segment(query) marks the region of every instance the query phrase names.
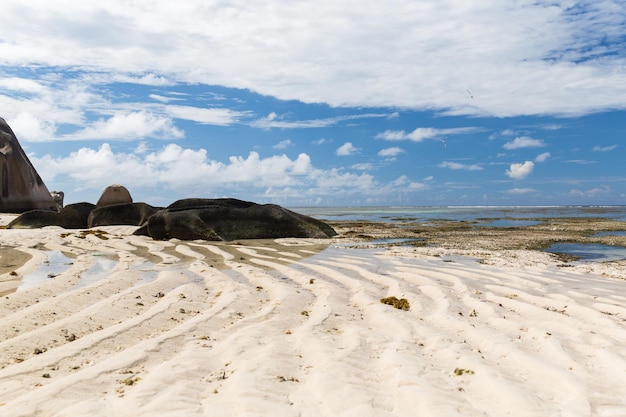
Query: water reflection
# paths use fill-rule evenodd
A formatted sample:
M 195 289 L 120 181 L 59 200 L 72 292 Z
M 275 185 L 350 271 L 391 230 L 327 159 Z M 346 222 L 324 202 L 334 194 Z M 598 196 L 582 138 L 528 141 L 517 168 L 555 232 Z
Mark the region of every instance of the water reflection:
M 626 236 L 626 231 L 609 231 L 605 232 L 601 232 L 594 235 L 592 236 L 595 237 L 616 236 Z
M 78 283 L 76 285 L 77 288 L 86 286 L 94 283 L 108 276 L 110 271 L 115 267 L 118 262 L 116 259 L 112 259 L 104 256 L 98 256 L 94 264 L 88 269 L 80 274 L 80 278 Z
M 581 261 L 609 261 L 622 260 L 626 259 L 626 247 L 613 246 L 600 244 L 561 243 L 556 243 L 545 250 L 548 252 L 553 253 L 557 253 L 575 256 Z
M 23 276 L 22 278 L 22 282 L 16 291 L 20 291 L 40 285 L 62 273 L 66 270 L 73 264 L 73 260 L 65 256 L 61 251 L 53 250 L 46 253 L 47 258 L 37 270 Z

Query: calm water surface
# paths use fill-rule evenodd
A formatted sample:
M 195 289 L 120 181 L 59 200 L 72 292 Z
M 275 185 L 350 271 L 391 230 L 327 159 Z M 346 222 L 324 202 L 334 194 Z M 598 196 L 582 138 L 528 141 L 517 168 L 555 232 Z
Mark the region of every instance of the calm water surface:
M 626 206 L 606 206 L 602 207 L 582 206 L 552 207 L 504 206 L 474 207 L 446 206 L 444 207 L 300 207 L 292 208 L 293 211 L 323 220 L 334 221 L 386 221 L 390 222 L 401 221 L 417 221 L 427 223 L 434 220 L 463 221 L 469 221 L 487 224 L 498 221 L 503 226 L 503 220 L 515 221 L 546 218 L 570 217 L 607 218 L 626 222 Z

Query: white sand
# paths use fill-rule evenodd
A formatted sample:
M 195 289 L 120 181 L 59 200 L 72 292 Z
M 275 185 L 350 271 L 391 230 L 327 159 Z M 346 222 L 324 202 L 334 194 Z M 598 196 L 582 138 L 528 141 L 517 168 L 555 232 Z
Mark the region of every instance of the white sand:
M 54 228 L 38 230 L 0 230 L 0 244 L 16 246 L 35 256 L 16 272 L 25 279 L 44 268 L 51 249 L 68 255 L 62 273 L 0 298 L 0 416 L 359 416 L 626 416 L 626 280 L 595 273 L 587 267 L 559 267 L 549 256 L 530 252 L 481 253 L 478 259 L 439 249 L 329 249 L 312 257 L 306 241 L 282 240 L 280 245 L 211 245 L 204 242 L 157 241 L 130 235 L 134 228 L 106 227 L 107 238 Z M 409 300 L 411 309 L 403 312 L 379 301 L 388 295 Z M 0 276 L 0 290 L 8 291 L 22 283 L 8 273 Z

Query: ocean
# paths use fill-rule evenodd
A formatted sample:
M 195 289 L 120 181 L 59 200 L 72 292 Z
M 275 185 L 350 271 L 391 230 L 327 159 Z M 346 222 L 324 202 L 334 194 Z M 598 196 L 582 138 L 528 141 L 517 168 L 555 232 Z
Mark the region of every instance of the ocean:
M 486 224 L 500 226 L 506 227 L 540 218 L 563 218 L 568 217 L 585 218 L 606 218 L 621 221 L 626 221 L 626 206 L 442 206 L 438 207 L 424 206 L 417 206 L 413 207 L 295 207 L 290 210 L 322 220 L 333 221 L 374 221 L 378 222 L 415 221 L 426 223 L 433 220 L 464 221 L 478 222 Z

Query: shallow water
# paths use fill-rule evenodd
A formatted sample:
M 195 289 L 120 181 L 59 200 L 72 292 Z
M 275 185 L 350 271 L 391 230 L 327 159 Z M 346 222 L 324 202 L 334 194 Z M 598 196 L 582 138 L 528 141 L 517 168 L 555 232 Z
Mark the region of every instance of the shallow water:
M 614 236 L 626 236 L 626 231 L 610 231 L 606 232 L 603 232 L 593 235 L 593 237 L 597 237 Z
M 599 244 L 562 243 L 558 243 L 551 246 L 545 250 L 545 252 L 566 254 L 578 257 L 580 261 L 609 261 L 622 260 L 626 259 L 626 248 L 622 247 Z
M 378 239 L 369 241 L 359 242 L 343 243 L 339 243 L 332 246 L 341 248 L 342 247 L 355 247 L 362 246 L 366 247 L 377 246 L 385 247 L 389 246 L 402 245 L 404 244 L 409 245 L 413 242 L 421 241 L 420 239 L 410 238 L 391 238 L 387 239 Z
M 76 287 L 83 287 L 94 283 L 108 276 L 111 270 L 115 267 L 118 262 L 116 259 L 113 259 L 102 256 L 98 256 L 95 263 L 88 269 L 80 274 L 80 278 L 78 284 L 77 282 Z
M 22 277 L 22 282 L 16 291 L 21 291 L 44 283 L 67 270 L 73 263 L 72 259 L 65 256 L 61 251 L 54 250 L 52 251 L 46 252 L 47 260 L 43 262 L 39 268 L 31 273 L 27 274 Z
M 566 217 L 575 217 L 582 218 L 586 217 L 607 218 L 626 222 L 626 206 L 552 206 L 548 207 L 542 206 L 432 206 L 417 207 L 300 207 L 292 208 L 293 211 L 323 220 L 334 221 L 374 221 L 381 222 L 413 221 L 426 222 L 437 220 L 458 221 L 471 221 L 488 222 L 490 218 L 495 221 L 501 219 L 521 220 Z

